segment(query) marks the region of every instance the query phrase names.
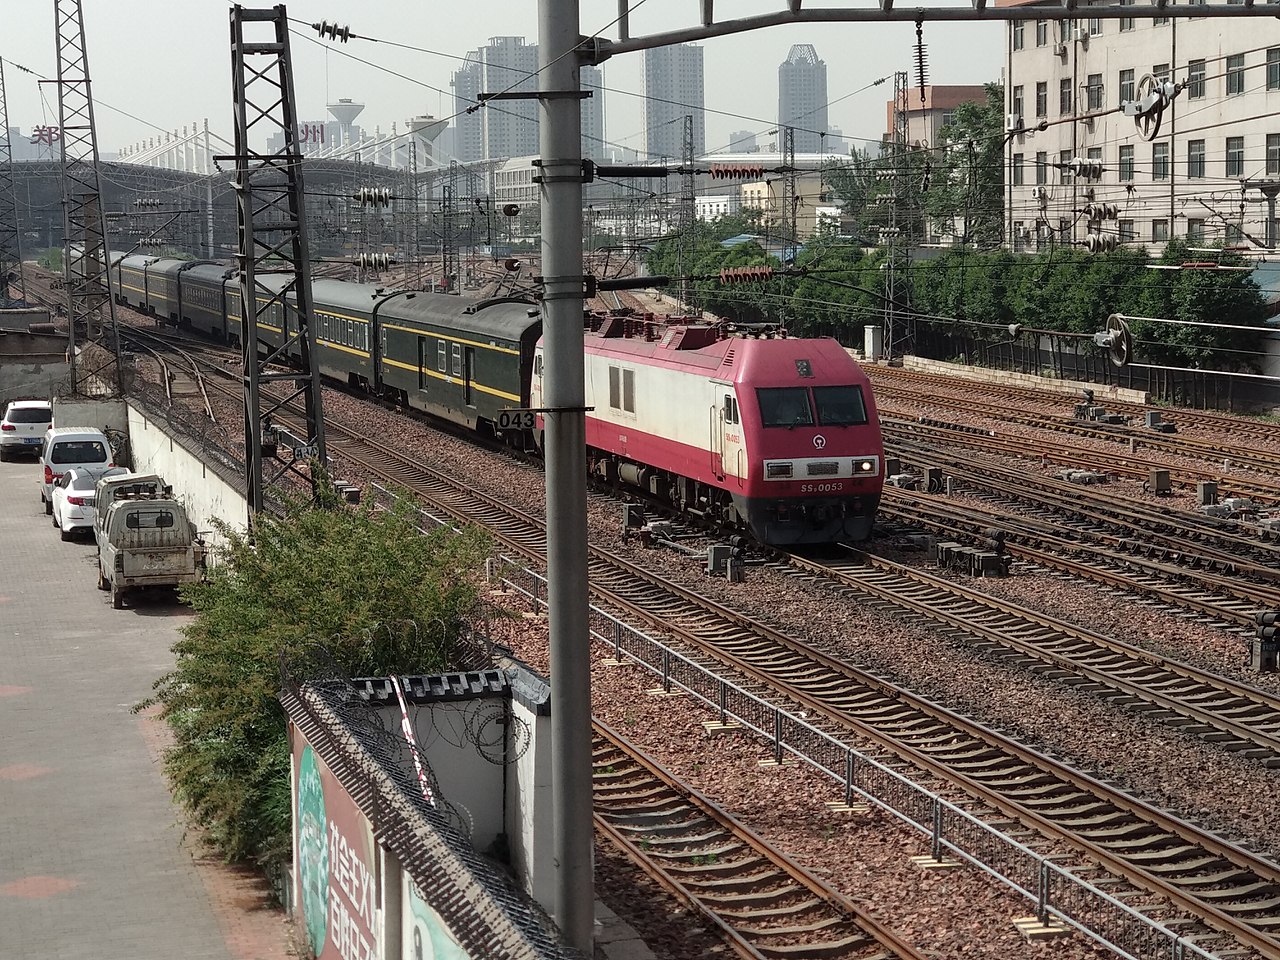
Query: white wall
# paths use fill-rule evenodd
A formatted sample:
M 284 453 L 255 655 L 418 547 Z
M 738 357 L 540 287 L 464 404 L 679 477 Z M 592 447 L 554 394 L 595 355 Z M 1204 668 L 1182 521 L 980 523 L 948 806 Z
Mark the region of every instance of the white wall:
M 247 524 L 247 504 L 241 493 L 208 467 L 199 453 L 190 451 L 149 420 L 141 410 L 130 405 L 128 409 L 128 429 L 135 471 L 160 474 L 173 488 L 175 497 L 183 503 L 190 517 L 209 544 L 216 545 L 221 538 L 209 535 L 213 531 L 212 519 L 218 518 L 243 531 Z
M 526 751 L 511 765 L 506 827 L 511 850 L 512 868 L 524 889 L 549 912 L 555 913 L 555 887 L 553 825 L 551 719 L 549 715 L 538 715 L 513 697 L 512 712 L 517 726 L 524 723 L 532 734 Z

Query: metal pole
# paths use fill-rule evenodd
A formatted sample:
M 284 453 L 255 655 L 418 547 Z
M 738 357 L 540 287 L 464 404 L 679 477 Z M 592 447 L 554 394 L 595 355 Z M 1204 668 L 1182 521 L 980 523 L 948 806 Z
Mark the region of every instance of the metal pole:
M 210 136 L 207 117 L 204 121 L 204 150 L 203 171 L 205 175 L 206 197 L 206 241 L 207 257 L 213 260 L 216 256 L 214 242 L 213 185 L 213 174 L 211 156 Z
M 544 403 L 552 412 L 545 414 L 548 603 L 552 692 L 552 775 L 555 806 L 556 920 L 567 943 L 590 957 L 593 951 L 591 708 L 587 559 L 582 236 L 582 166 L 579 88 L 579 0 L 539 0 L 540 130 L 544 356 L 545 360 Z

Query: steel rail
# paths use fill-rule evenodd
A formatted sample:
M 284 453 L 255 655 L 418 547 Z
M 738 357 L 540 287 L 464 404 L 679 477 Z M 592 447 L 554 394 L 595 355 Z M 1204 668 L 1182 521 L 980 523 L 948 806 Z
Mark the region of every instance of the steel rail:
M 885 487 L 878 515 L 906 525 L 931 529 L 952 539 L 963 529 L 976 539 L 986 540 L 993 528 L 1004 534 L 1003 550 L 1020 560 L 1128 591 L 1147 593 L 1172 606 L 1180 606 L 1212 618 L 1228 629 L 1254 629 L 1254 614 L 1261 609 L 1280 609 L 1280 589 L 1256 584 L 1243 585 L 1234 579 L 1202 570 L 1193 570 L 1128 554 L 1114 548 L 1067 537 L 1045 529 L 1042 521 L 976 506 L 972 503 L 956 504 L 936 495 Z M 1201 589 L 1186 585 L 1192 579 Z M 1114 565 L 1117 569 L 1105 569 L 1101 564 Z M 1083 553 L 1089 560 L 1076 559 Z
M 1131 696 L 1172 715 L 1189 719 L 1203 726 L 1202 735 L 1213 737 L 1216 731 L 1234 737 L 1234 742 L 1217 741 L 1218 746 L 1249 753 L 1280 767 L 1280 697 L 1142 649 L 947 580 L 859 551 L 855 563 L 843 564 L 791 556 L 788 563 L 801 570 L 822 574 L 853 590 L 883 600 L 902 611 L 913 612 L 1038 661 L 1059 667 L 1080 677 Z M 969 609 L 945 609 L 959 601 Z
M 882 958 L 885 950 L 902 960 L 925 960 L 929 958 L 851 900 L 823 883 L 695 788 L 682 783 L 618 732 L 596 719 L 594 723 L 595 824 L 655 880 L 699 912 L 725 939 L 738 955 L 745 958 L 832 957 L 863 955 L 870 946 Z M 743 866 L 750 866 L 751 903 L 737 904 L 734 916 L 716 910 L 718 880 L 728 866 L 740 873 Z M 660 857 L 650 856 L 641 844 L 656 836 L 664 843 Z M 708 849 L 714 850 L 715 864 L 700 863 Z M 787 939 L 782 945 L 769 942 L 779 936 Z M 621 758 L 630 768 L 617 769 Z
M 1273 960 L 1280 960 L 1280 941 L 1267 932 L 1268 925 L 1280 929 L 1280 916 L 1264 900 L 1253 920 L 1248 898 L 1233 904 L 1221 883 L 1231 881 L 1248 896 L 1280 899 L 1280 868 L 1265 858 L 1111 786 L 882 679 L 837 660 L 769 626 L 591 546 L 591 591 L 606 603 L 659 630 L 679 636 L 727 666 L 936 777 L 1047 838 L 1061 842 L 1138 887 L 1157 894 Z M 431 495 L 456 520 L 499 527 L 495 535 L 529 560 L 539 563 L 545 549 L 544 532 L 527 516 L 502 501 L 405 458 L 401 453 L 348 428 L 337 451 L 394 482 Z M 1057 803 L 1058 821 L 1044 811 L 1048 803 Z M 679 627 L 676 617 L 685 616 L 693 626 Z M 632 599 L 650 590 L 659 595 Z

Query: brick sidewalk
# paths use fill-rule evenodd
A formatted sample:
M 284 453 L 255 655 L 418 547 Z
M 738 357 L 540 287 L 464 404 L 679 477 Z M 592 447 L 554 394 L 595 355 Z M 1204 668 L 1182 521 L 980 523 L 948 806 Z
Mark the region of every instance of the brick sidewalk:
M 282 960 L 290 956 L 287 923 L 269 903 L 266 886 L 251 872 L 229 868 L 201 854 L 182 828 L 158 763 L 164 730 L 155 719 L 130 712 L 172 662 L 169 649 L 190 613 L 175 605 L 143 602 L 137 609 L 112 611 L 107 595 L 95 590 L 93 539 L 63 544 L 41 509 L 33 462 L 0 463 L 0 642 L 0 859 L 0 929 L 4 956 L 34 960 Z

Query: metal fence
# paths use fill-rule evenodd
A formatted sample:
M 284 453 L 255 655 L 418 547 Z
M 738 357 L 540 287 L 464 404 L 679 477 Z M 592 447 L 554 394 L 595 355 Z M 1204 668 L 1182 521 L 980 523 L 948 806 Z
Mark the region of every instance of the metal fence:
M 677 689 L 695 697 L 725 721 L 743 725 L 769 743 L 775 758 L 797 757 L 842 786 L 847 801 L 862 797 L 928 837 L 933 858 L 953 857 L 969 863 L 1031 900 L 1042 923 L 1055 919 L 1074 927 L 1127 960 L 1176 960 L 1217 957 L 1093 885 L 871 757 L 807 722 L 786 708 L 766 700 L 697 663 L 665 644 L 592 604 L 589 621 L 592 638 L 610 646 L 617 660 L 629 659 L 653 672 L 665 690 Z M 537 611 L 546 607 L 546 578 L 504 557 L 499 578 L 505 587 L 526 596 Z
M 859 798 L 873 804 L 928 838 L 933 859 L 954 858 L 968 863 L 1030 900 L 1040 922 L 1061 921 L 1115 952 L 1123 960 L 1226 960 L 1123 902 L 990 825 L 780 705 L 771 702 L 699 664 L 677 650 L 593 604 L 588 614 L 591 639 L 610 646 L 616 660 L 630 660 L 654 673 L 664 690 L 679 690 L 693 696 L 725 722 L 737 722 L 768 743 L 776 760 L 794 756 L 842 786 L 846 803 Z M 547 608 L 547 578 L 516 560 L 500 554 L 489 565 L 490 577 L 528 599 L 535 612 Z M 444 526 L 456 529 L 454 522 L 419 509 L 424 531 Z M 374 483 L 381 496 L 394 499 L 395 493 Z

